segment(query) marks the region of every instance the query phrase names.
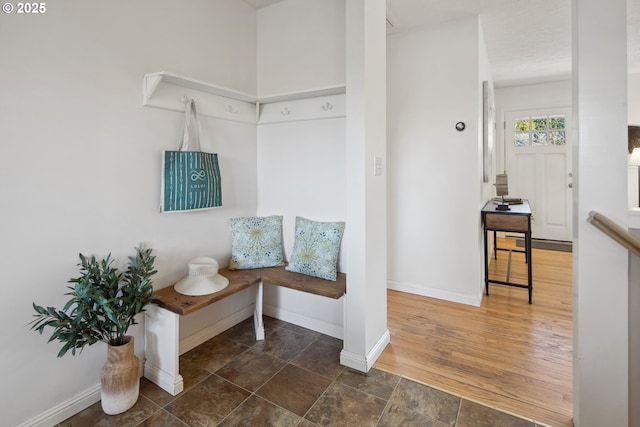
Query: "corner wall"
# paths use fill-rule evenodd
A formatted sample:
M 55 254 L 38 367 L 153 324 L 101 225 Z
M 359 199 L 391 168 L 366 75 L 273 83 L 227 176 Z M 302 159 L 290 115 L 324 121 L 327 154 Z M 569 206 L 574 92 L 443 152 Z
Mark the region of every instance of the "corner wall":
M 283 215 L 283 236 L 286 260 L 290 259 L 294 243 L 295 217 L 300 216 L 317 221 L 345 221 L 347 205 L 345 182 L 347 169 L 346 156 L 345 117 L 264 124 L 260 124 L 257 131 L 258 157 L 258 182 L 257 209 L 258 215 Z M 345 83 L 345 0 L 287 0 L 259 10 L 257 14 L 258 93 L 263 96 L 322 88 Z M 281 287 L 266 287 L 264 297 L 266 314 L 339 338 L 343 337 L 343 298 L 337 301 L 315 296 L 311 305 L 305 293 Z M 347 272 L 347 252 L 350 224 L 347 223 L 341 245 L 338 264 L 339 271 Z M 280 109 L 288 108 L 285 102 Z

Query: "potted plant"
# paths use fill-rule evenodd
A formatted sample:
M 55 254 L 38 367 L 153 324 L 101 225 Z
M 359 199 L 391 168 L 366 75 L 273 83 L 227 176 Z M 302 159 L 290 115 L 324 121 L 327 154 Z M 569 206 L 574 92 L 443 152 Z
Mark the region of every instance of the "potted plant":
M 62 310 L 51 307 L 43 307 L 33 303 L 36 318 L 31 323 L 31 330 L 37 330 L 41 335 L 47 327 L 53 327 L 53 332 L 48 342 L 57 340 L 64 343 L 58 354 L 58 358 L 64 355 L 70 350 L 74 356 L 76 351 L 100 341 L 108 344 L 108 357 L 102 371 L 102 385 L 101 389 L 102 407 L 105 413 L 112 415 L 126 411 L 137 402 L 139 391 L 138 360 L 135 355 L 133 337 L 126 335 L 129 327 L 137 323 L 135 316 L 157 297 L 153 293 L 153 284 L 150 277 L 157 272 L 153 269 L 155 257 L 151 255 L 152 250 L 140 247 L 136 247 L 136 256 L 130 256 L 127 270 L 123 272 L 112 266 L 111 253 L 105 259 L 97 260 L 94 255 L 88 258 L 80 253 L 80 276 L 69 280 L 73 285 L 68 287 L 71 291 L 66 294 L 71 297 Z

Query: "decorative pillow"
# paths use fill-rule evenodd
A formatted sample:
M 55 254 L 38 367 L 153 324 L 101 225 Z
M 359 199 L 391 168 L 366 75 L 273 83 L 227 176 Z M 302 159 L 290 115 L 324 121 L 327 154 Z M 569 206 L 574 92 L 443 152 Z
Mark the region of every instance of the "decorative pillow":
M 291 259 L 285 270 L 334 281 L 337 277 L 337 263 L 340 243 L 345 226 L 345 222 L 318 222 L 296 216 L 294 248 Z
M 282 245 L 282 216 L 270 216 L 268 217 L 252 217 L 232 218 L 230 222 L 232 243 L 232 254 L 229 269 L 233 270 L 280 266 L 284 265 L 284 261 Z

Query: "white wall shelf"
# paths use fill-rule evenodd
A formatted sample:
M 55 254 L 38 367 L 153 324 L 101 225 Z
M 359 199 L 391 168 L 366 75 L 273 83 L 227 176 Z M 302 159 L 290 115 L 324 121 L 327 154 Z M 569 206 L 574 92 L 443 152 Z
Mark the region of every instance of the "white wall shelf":
M 328 96 L 331 95 L 346 94 L 346 85 L 336 85 L 327 87 L 302 91 L 286 93 L 275 95 L 266 96 L 258 98 L 257 102 L 261 104 L 265 104 L 290 101 L 304 99 Z
M 168 72 L 162 71 L 145 75 L 143 79 L 143 105 L 173 111 L 184 112 L 186 99 L 192 98 L 197 101 L 199 115 L 247 123 L 270 123 L 340 117 L 345 115 L 345 101 L 346 85 L 338 85 L 302 91 L 260 97 Z
M 163 82 L 202 92 L 251 103 L 254 103 L 258 100 L 255 96 L 190 78 L 164 71 L 148 74 L 144 75 L 143 88 L 144 105 L 146 105 L 152 97 L 159 85 Z
M 199 115 L 247 123 L 256 123 L 256 109 L 255 104 L 257 100 L 255 96 L 175 74 L 164 71 L 145 75 L 143 79 L 143 105 L 158 108 L 174 111 L 183 112 L 185 108 L 185 100 L 191 98 L 196 100 Z

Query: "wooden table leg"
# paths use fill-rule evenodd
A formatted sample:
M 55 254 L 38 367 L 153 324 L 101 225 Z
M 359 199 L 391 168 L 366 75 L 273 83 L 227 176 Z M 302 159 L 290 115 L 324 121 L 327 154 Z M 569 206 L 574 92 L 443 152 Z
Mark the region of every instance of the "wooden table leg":
M 485 270 L 485 294 L 489 296 L 489 271 L 488 273 L 489 267 L 488 249 L 487 238 L 487 230 L 488 229 L 484 228 L 484 248 Z M 495 250 L 495 237 L 494 240 L 494 253 L 498 251 Z M 495 235 L 495 230 L 494 233 Z
M 526 258 L 528 266 L 528 288 L 529 304 L 533 303 L 532 302 L 532 251 L 531 232 L 527 232 L 525 241 L 526 247 Z

